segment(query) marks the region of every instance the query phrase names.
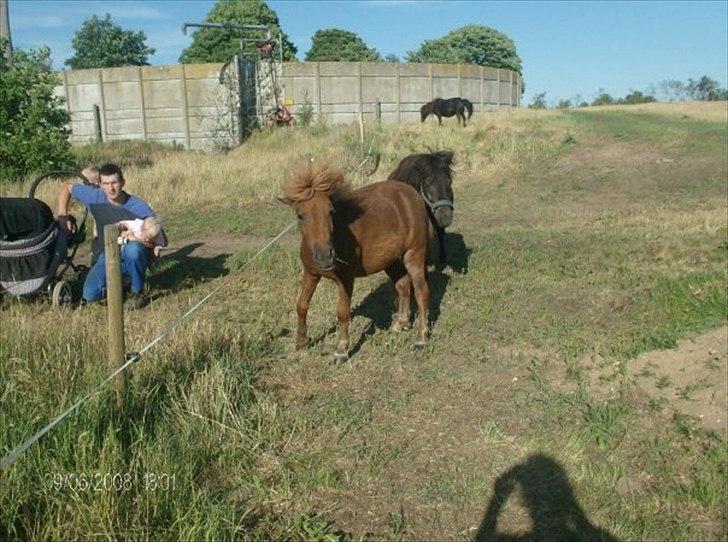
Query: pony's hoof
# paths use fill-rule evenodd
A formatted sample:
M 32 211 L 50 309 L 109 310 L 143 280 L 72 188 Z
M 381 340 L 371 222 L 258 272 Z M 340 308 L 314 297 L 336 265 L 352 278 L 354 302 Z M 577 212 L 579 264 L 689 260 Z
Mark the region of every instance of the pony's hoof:
M 413 345 L 413 349 L 415 350 L 419 350 L 423 349 L 426 346 L 427 342 L 423 340 L 417 340 Z
M 409 323 L 403 324 L 398 321 L 394 321 L 390 327 L 390 330 L 394 332 L 398 332 L 405 331 L 411 329 L 411 325 Z
M 347 362 L 349 359 L 348 353 L 345 352 L 343 353 L 334 352 L 334 362 L 338 364 Z
M 295 349 L 298 351 L 306 349 L 309 345 L 309 343 L 308 339 L 302 342 L 297 342 L 296 345 Z

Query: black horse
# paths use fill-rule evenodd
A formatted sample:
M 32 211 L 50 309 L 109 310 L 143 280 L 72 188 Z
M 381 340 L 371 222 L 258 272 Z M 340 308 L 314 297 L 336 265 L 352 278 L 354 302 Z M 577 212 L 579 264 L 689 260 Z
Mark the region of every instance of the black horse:
M 441 264 L 447 264 L 447 258 L 445 248 L 445 229 L 452 223 L 454 210 L 454 197 L 452 189 L 452 165 L 454 153 L 450 151 L 439 151 L 423 154 L 414 154 L 404 158 L 390 174 L 387 180 L 394 180 L 404 182 L 418 190 L 425 202 L 428 210 L 428 214 L 437 234 Z
M 442 125 L 441 121 L 442 117 L 448 117 L 457 116 L 458 125 L 462 119 L 463 126 L 466 126 L 466 120 L 465 113 L 468 113 L 468 120 L 472 116 L 473 110 L 473 104 L 468 99 L 457 97 L 447 99 L 437 98 L 421 107 L 421 121 L 424 122 L 429 115 L 433 114 L 437 116 L 439 125 Z

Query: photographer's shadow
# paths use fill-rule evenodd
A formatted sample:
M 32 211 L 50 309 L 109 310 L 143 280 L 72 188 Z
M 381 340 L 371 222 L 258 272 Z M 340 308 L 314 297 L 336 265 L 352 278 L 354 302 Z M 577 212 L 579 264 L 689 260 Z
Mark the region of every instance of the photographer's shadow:
M 230 254 L 219 254 L 208 257 L 191 255 L 194 251 L 205 244 L 200 242 L 196 242 L 184 246 L 171 253 L 165 255 L 160 261 L 155 263 L 150 278 L 150 282 L 153 297 L 160 297 L 168 293 L 175 293 L 193 286 L 201 281 L 222 277 L 228 274 L 229 270 L 225 267 L 225 263 Z
M 612 542 L 618 541 L 612 534 L 591 524 L 577 502 L 565 471 L 561 465 L 550 457 L 540 454 L 534 454 L 521 463 L 516 465 L 500 476 L 494 484 L 494 492 L 475 538 L 476 542 L 506 541 L 511 542 L 525 542 L 535 540 L 582 540 Z M 532 532 L 518 535 L 503 533 L 497 531 L 497 520 L 508 499 L 517 487 L 520 487 L 522 497 L 532 521 Z

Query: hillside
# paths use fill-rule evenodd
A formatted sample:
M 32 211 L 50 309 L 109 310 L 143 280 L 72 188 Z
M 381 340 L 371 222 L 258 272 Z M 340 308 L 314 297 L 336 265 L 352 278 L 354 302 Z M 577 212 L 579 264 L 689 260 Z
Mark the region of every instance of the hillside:
M 127 350 L 138 351 L 213 288 L 220 288 L 204 306 L 132 367 L 126 411 L 115 414 L 110 386 L 34 445 L 5 473 L 0 488 L 0 538 L 102 537 L 168 539 L 229 538 L 319 540 L 726 539 L 726 447 L 728 203 L 728 110 L 723 102 L 476 114 L 465 130 L 452 122 L 366 128 L 362 143 L 358 128 L 317 126 L 260 133 L 226 156 L 160 151 L 140 159 L 124 155 L 129 190 L 151 201 L 164 218 L 173 247 L 152 273 L 153 301 L 140 315 L 127 314 Z M 390 334 L 393 289 L 383 274 L 357 281 L 353 302 L 351 362 L 334 365 L 335 288 L 323 282 L 314 296 L 308 322 L 315 343 L 303 353 L 294 350 L 299 264 L 296 233 L 289 233 L 242 271 L 249 258 L 293 220 L 291 210 L 275 201 L 285 169 L 304 154 L 334 156 L 356 186 L 384 179 L 402 157 L 429 149 L 455 150 L 455 221 L 447 236 L 452 268 L 430 267 L 432 340 L 422 353 L 411 350 L 414 333 Z M 0 446 L 4 455 L 105 377 L 105 307 L 52 311 L 46 303 L 12 301 L 0 307 Z M 93 491 L 69 487 L 67 474 L 130 474 L 128 488 Z M 359 165 L 370 148 L 382 155 L 378 171 L 369 178 Z M 148 487 L 149 473 L 175 482 L 162 489 Z

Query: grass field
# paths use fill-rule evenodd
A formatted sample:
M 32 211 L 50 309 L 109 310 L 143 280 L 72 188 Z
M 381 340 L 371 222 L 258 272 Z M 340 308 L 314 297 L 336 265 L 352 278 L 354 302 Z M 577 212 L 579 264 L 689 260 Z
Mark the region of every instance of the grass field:
M 261 133 L 225 156 L 120 145 L 77 150 L 82 160 L 123 156 L 128 190 L 149 200 L 164 218 L 173 247 L 152 273 L 153 301 L 142 313 L 126 313 L 127 350 L 137 351 L 212 289 L 221 287 L 197 312 L 131 368 L 126 409 L 116 413 L 110 385 L 44 437 L 0 475 L 0 538 L 64 539 L 523 540 L 725 540 L 728 536 L 728 449 L 726 445 L 726 355 L 728 301 L 728 108 L 723 102 L 476 114 L 465 130 L 450 122 L 367 128 L 362 144 L 357 127 L 317 126 Z M 335 156 L 356 186 L 383 179 L 402 157 L 429 149 L 454 149 L 456 215 L 447 237 L 452 268 L 430 268 L 432 340 L 422 353 L 411 350 L 415 332 L 389 333 L 393 292 L 384 275 L 358 280 L 353 301 L 351 362 L 334 366 L 335 289 L 323 282 L 314 297 L 308 323 L 315 343 L 305 352 L 294 351 L 295 303 L 300 267 L 295 230 L 243 270 L 239 269 L 256 251 L 294 219 L 289 209 L 275 202 L 286 167 L 304 154 Z M 105 306 L 53 311 L 45 302 L 5 301 L 0 309 L 0 452 L 4 455 L 105 378 Z M 379 170 L 370 178 L 357 166 L 370 146 L 382 155 Z M 4 195 L 23 195 L 27 186 L 3 187 Z M 41 196 L 53 201 L 50 187 Z

